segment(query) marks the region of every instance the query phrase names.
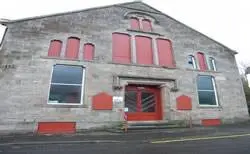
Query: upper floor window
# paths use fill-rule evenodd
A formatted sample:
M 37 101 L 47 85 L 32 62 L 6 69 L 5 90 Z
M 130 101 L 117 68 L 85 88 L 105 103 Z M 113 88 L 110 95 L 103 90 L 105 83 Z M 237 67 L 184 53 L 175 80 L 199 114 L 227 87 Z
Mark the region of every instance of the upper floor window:
M 1 25 L 0 23 L 0 46 L 1 46 L 4 39 L 5 34 L 7 29 L 7 26 Z
M 94 45 L 90 43 L 86 43 L 85 45 L 84 43 L 83 59 L 86 60 L 93 60 L 94 58 L 94 54 L 95 46 Z
M 138 18 L 133 17 L 131 18 L 130 19 L 130 28 L 134 30 L 140 30 L 140 22 Z
M 199 66 L 200 70 L 204 70 L 202 71 L 207 70 L 206 58 L 205 57 L 204 53 L 198 52 L 197 55 L 199 63 Z
M 210 57 L 208 59 L 208 64 L 209 70 L 217 71 L 215 60 L 214 58 Z
M 139 30 L 147 32 L 152 32 L 152 22 L 148 19 L 143 19 L 139 18 L 141 19 L 135 17 L 131 17 L 130 20 L 130 28 L 133 30 Z
M 50 43 L 48 54 L 49 57 L 60 57 L 62 46 L 62 41 L 58 40 L 52 40 Z
M 218 106 L 218 101 L 214 78 L 211 76 L 199 75 L 197 81 L 198 90 L 199 104 L 202 105 Z
M 82 66 L 66 65 L 56 64 L 58 65 L 54 65 L 53 70 L 51 82 L 50 86 L 50 90 L 48 104 L 54 104 L 77 105 L 82 104 L 82 95 L 84 83 L 84 77 L 85 71 L 83 67 Z
M 197 66 L 195 58 L 193 55 L 189 55 L 188 58 L 188 63 L 191 67 L 192 66 L 193 69 L 197 69 Z
M 147 19 L 143 19 L 142 22 L 142 30 L 145 31 L 151 32 L 152 30 L 152 26 L 151 21 Z

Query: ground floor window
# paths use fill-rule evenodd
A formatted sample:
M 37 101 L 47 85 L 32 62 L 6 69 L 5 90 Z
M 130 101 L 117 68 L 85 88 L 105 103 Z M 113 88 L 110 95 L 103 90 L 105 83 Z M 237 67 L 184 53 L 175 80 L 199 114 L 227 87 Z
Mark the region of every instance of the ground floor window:
M 51 104 L 60 104 L 73 105 L 77 105 L 82 104 L 83 89 L 84 81 L 85 69 L 81 66 L 71 65 L 67 65 L 57 64 L 53 66 L 53 68 L 52 77 L 50 85 L 49 99 L 48 103 Z
M 197 84 L 198 86 L 198 90 L 199 104 L 202 105 L 218 106 L 218 100 L 216 91 L 215 82 L 214 78 L 211 76 L 199 75 L 201 76 L 198 76 Z

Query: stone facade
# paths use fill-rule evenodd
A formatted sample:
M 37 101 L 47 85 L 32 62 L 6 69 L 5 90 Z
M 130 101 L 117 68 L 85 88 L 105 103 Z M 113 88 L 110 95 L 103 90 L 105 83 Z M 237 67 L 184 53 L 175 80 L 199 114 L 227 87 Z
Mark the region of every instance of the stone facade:
M 0 107 L 0 130 L 21 131 L 36 131 L 38 122 L 57 121 L 73 121 L 77 123 L 77 129 L 87 129 L 95 127 L 100 127 L 117 123 L 122 119 L 119 110 L 124 107 L 124 102 L 120 103 L 114 103 L 112 111 L 96 111 L 92 110 L 91 102 L 93 96 L 101 92 L 105 92 L 113 96 L 124 96 L 124 88 L 120 91 L 113 90 L 114 78 L 119 81 L 122 88 L 129 82 L 152 82 L 161 85 L 161 89 L 163 110 L 163 120 L 182 120 L 186 118 L 187 114 L 190 114 L 194 123 L 201 124 L 200 119 L 210 119 L 219 118 L 225 123 L 248 120 L 248 115 L 247 106 L 239 73 L 236 64 L 234 53 L 233 51 L 198 32 L 165 15 L 141 2 L 134 2 L 104 7 L 54 15 L 21 20 L 6 22 L 8 28 L 0 52 L 0 65 L 11 64 L 15 66 L 7 69 L 0 69 L 0 96 L 1 100 Z M 114 64 L 112 61 L 112 32 L 120 32 L 130 34 L 131 36 L 138 35 L 148 36 L 152 38 L 166 38 L 172 41 L 173 47 L 174 57 L 176 68 L 168 68 L 157 66 L 147 66 L 132 64 L 128 65 L 120 64 Z M 52 68 L 53 64 L 67 64 L 82 65 L 86 67 L 83 105 L 74 106 L 54 105 L 47 104 Z M 82 52 L 83 44 L 89 42 L 95 44 L 95 56 L 93 61 L 73 60 L 51 58 L 47 57 L 50 40 L 57 39 L 63 41 L 63 51 L 66 47 L 67 38 L 72 36 L 77 37 L 81 40 L 79 57 L 82 57 Z M 201 107 L 198 100 L 196 79 L 198 74 L 205 75 L 212 75 L 215 79 L 219 103 L 219 107 Z M 187 55 L 194 54 L 200 50 L 207 55 L 212 56 L 216 59 L 218 71 L 201 71 L 188 68 L 187 59 Z M 140 15 L 141 16 L 146 15 L 154 21 L 153 24 L 154 33 L 145 33 L 129 30 L 128 14 Z M 192 111 L 176 111 L 176 98 L 184 94 L 192 98 Z M 177 90 L 170 90 L 177 86 Z

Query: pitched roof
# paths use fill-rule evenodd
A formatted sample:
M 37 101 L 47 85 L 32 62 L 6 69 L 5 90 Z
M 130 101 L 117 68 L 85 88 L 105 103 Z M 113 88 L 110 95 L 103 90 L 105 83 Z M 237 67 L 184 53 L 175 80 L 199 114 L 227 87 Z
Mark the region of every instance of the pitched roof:
M 145 10 L 134 7 L 134 5 L 142 5 L 148 8 L 149 8 L 150 11 L 147 10 L 147 12 L 151 13 L 160 14 L 165 16 L 175 21 L 180 24 L 184 25 L 184 26 L 189 28 L 198 33 L 209 39 L 218 44 L 222 46 L 233 53 L 233 54 L 237 54 L 237 52 L 228 47 L 221 43 L 202 33 L 196 30 L 181 22 L 173 18 L 153 7 L 143 2 L 139 1 L 132 1 L 134 2 L 129 2 L 116 4 L 103 6 L 99 7 L 96 7 L 84 9 L 74 11 L 70 11 L 61 13 L 57 13 L 53 14 L 38 16 L 25 18 L 21 19 L 13 20 L 1 20 L 0 18 L 0 24 L 6 24 L 20 22 L 24 21 L 37 19 L 49 17 L 56 16 L 65 15 L 73 13 L 76 13 L 88 11 L 97 9 L 101 9 L 106 8 L 113 7 L 113 6 L 126 8 L 135 10 L 140 11 L 144 11 L 145 13 Z

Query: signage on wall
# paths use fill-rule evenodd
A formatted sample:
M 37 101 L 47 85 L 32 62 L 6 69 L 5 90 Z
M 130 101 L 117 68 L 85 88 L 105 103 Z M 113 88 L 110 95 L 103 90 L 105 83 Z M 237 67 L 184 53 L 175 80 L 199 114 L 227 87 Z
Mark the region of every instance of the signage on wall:
M 123 97 L 119 96 L 113 96 L 113 102 L 116 103 L 121 103 L 123 101 Z
M 1 64 L 0 67 L 1 70 L 14 69 L 16 68 L 16 65 L 12 64 Z

